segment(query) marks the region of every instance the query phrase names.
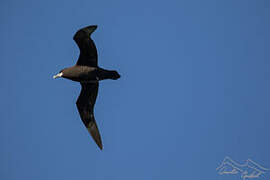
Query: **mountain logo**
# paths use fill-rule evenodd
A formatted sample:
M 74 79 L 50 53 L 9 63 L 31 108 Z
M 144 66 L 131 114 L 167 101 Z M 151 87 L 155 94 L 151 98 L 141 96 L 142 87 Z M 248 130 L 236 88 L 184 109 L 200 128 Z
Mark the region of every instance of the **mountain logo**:
M 265 168 L 251 160 L 252 159 L 245 160 L 247 161 L 243 164 L 240 164 L 236 162 L 229 157 L 225 157 L 220 166 L 216 168 L 216 169 L 220 175 L 227 174 L 240 174 L 242 179 L 245 180 L 248 178 L 250 179 L 259 177 L 266 173 L 266 171 L 270 171 L 270 169 Z

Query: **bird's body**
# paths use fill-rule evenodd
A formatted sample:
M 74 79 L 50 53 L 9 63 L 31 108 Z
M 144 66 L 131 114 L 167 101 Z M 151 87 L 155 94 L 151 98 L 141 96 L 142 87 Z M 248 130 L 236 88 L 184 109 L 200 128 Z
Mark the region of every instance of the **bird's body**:
M 78 65 L 76 65 L 69 68 L 67 68 L 63 70 L 64 72 L 62 76 L 63 77 L 74 81 L 88 83 L 96 82 L 101 80 L 108 79 L 118 79 L 119 77 L 118 73 L 115 71 L 111 71 L 107 70 L 97 67 L 84 66 Z
M 77 31 L 73 38 L 77 44 L 80 49 L 80 55 L 76 65 L 62 70 L 56 75 L 55 74 L 54 78 L 62 77 L 73 81 L 80 82 L 82 88 L 79 96 L 76 103 L 80 116 L 84 124 L 100 149 L 103 148 L 101 139 L 100 135 L 94 116 L 94 107 L 96 99 L 98 93 L 99 81 L 106 79 L 111 79 L 115 80 L 121 77 L 120 76 L 117 71 L 106 70 L 98 67 L 97 60 L 97 52 L 96 47 L 93 41 L 90 37 L 91 33 L 94 32 L 97 26 L 88 26 Z

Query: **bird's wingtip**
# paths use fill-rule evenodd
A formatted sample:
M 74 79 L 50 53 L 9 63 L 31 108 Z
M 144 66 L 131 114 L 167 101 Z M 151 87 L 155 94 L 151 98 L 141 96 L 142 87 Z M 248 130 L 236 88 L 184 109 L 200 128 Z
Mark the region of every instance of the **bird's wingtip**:
M 99 148 L 100 148 L 101 151 L 103 148 L 101 137 L 96 123 L 95 121 L 91 121 L 91 123 L 90 121 L 87 127 L 88 131 L 91 135 L 94 140 Z
M 100 150 L 103 150 L 103 146 L 102 143 L 100 147 L 99 145 Z
M 96 25 L 92 25 L 88 26 L 82 29 L 88 30 L 86 31 L 90 34 L 96 30 L 98 26 Z
M 74 40 L 84 38 L 89 36 L 96 30 L 98 26 L 96 25 L 89 25 L 91 26 L 87 26 L 82 28 L 77 31 L 73 37 Z

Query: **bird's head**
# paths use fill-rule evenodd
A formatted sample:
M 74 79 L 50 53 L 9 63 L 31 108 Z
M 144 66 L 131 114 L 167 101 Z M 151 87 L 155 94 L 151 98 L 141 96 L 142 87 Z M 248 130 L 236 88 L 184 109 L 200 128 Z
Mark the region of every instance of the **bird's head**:
M 63 77 L 65 69 L 62 70 L 57 74 L 53 76 L 54 79 L 58 78 Z

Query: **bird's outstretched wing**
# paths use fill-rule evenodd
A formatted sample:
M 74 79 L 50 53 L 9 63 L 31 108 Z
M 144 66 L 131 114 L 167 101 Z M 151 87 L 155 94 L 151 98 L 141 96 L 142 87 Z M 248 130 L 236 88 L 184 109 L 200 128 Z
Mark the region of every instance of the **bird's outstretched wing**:
M 94 117 L 94 107 L 96 99 L 98 92 L 99 83 L 97 82 L 95 83 L 81 83 L 82 88 L 79 96 L 76 103 L 80 116 L 84 124 L 88 130 L 94 140 L 101 150 L 103 148 L 100 134 Z
M 95 25 L 91 26 L 88 26 L 81 29 L 77 31 L 73 38 L 73 39 L 76 43 L 78 46 L 80 50 L 80 55 L 78 60 L 76 64 L 79 65 L 95 67 L 97 67 L 97 50 L 95 45 L 93 41 L 90 37 L 91 34 L 96 30 L 97 26 Z

